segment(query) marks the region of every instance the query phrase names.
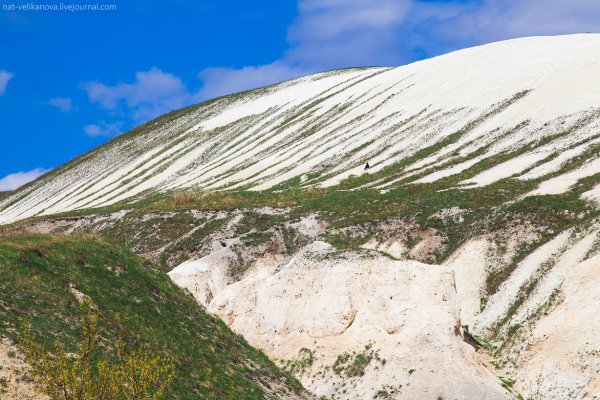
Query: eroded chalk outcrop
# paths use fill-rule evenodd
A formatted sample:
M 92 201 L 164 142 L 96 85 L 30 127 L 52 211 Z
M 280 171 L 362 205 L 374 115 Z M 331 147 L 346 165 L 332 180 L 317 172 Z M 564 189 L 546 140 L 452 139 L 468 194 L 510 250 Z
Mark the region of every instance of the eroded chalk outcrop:
M 207 295 L 200 288 L 214 288 L 218 286 L 209 270 L 221 271 L 227 268 L 227 258 L 223 253 L 220 266 L 215 266 L 216 255 L 197 260 L 191 276 L 183 272 L 190 270 L 189 263 L 175 269 L 170 275 L 175 282 L 192 290 L 197 299 L 253 344 L 294 371 L 306 387 L 318 396 L 335 395 L 336 399 L 396 398 L 425 399 L 501 399 L 509 397 L 500 382 L 479 360 L 475 348 L 465 342 L 462 333 L 453 272 L 448 268 L 411 261 L 396 261 L 372 251 L 353 252 L 336 250 L 326 243 L 317 241 L 303 249 L 285 263 L 258 266 L 240 280 Z

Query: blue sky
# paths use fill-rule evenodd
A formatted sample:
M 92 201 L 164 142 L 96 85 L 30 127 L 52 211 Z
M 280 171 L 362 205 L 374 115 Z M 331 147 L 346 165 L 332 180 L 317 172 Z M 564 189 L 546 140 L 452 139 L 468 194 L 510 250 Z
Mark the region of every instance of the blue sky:
M 162 113 L 220 95 L 263 85 L 318 71 L 349 66 L 378 65 L 399 65 L 466 47 L 514 37 L 600 31 L 600 2 L 596 0 L 464 0 L 445 1 L 425 0 L 175 0 L 167 1 L 137 0 L 99 0 L 101 4 L 118 6 L 114 11 L 70 11 L 0 10 L 0 190 L 7 190 L 31 180 L 47 169 L 53 168 Z M 23 2 L 0 0 L 0 5 L 59 4 L 48 0 L 27 0 Z M 76 0 L 75 4 L 96 4 L 96 1 Z

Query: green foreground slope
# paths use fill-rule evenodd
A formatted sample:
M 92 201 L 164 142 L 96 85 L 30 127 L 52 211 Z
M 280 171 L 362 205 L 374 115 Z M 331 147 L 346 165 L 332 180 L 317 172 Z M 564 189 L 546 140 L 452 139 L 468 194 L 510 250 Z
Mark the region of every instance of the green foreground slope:
M 58 339 L 71 350 L 79 338 L 79 292 L 88 296 L 101 315 L 100 344 L 109 351 L 117 338 L 122 338 L 131 346 L 144 346 L 159 354 L 175 357 L 177 363 L 175 380 L 166 397 L 170 399 L 235 399 L 292 398 L 302 394 L 301 384 L 280 371 L 266 356 L 246 343 L 242 337 L 233 333 L 223 322 L 209 315 L 187 294 L 170 282 L 166 275 L 155 272 L 152 265 L 123 248 L 92 236 L 4 235 L 0 239 L 0 335 L 14 339 L 26 317 L 41 340 L 49 344 Z

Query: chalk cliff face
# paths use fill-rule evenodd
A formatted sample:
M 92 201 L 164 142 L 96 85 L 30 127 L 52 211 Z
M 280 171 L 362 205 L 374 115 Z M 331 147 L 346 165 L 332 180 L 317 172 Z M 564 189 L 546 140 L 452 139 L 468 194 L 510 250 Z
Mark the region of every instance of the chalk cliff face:
M 369 68 L 332 71 L 209 101 L 159 118 L 63 166 L 0 201 L 0 223 L 18 222 L 19 229 L 47 233 L 93 232 L 123 243 L 135 252 L 160 263 L 166 274 L 237 332 L 295 374 L 314 395 L 332 399 L 501 399 L 517 397 L 551 400 L 600 398 L 600 320 L 596 311 L 600 259 L 600 34 L 518 39 L 469 49 L 396 68 Z
M 208 296 L 206 291 L 220 284 L 220 275 L 202 273 L 227 269 L 227 262 L 215 263 L 213 255 L 177 267 L 168 274 L 176 283 L 189 289 L 197 299 L 253 344 L 294 370 L 307 388 L 318 396 L 334 396 L 341 399 L 392 398 L 429 399 L 505 399 L 509 395 L 500 385 L 498 379 L 479 360 L 474 347 L 465 342 L 459 318 L 459 305 L 452 271 L 436 266 L 410 261 L 396 261 L 375 252 L 340 252 L 323 242 L 317 241 L 301 250 L 288 261 L 279 265 L 260 264 L 247 277 Z
M 564 231 L 524 258 L 495 294 L 488 297 L 485 307 L 480 304 L 485 292 L 485 275 L 499 263 L 490 250 L 495 244 L 489 237 L 481 237 L 470 241 L 457 250 L 444 265 L 432 265 L 406 260 L 396 260 L 375 250 L 340 251 L 319 240 L 301 249 L 290 258 L 266 258 L 257 262 L 240 280 L 231 280 L 234 257 L 228 248 L 184 263 L 169 272 L 171 279 L 191 292 L 197 300 L 250 342 L 293 371 L 312 393 L 341 399 L 384 398 L 505 399 L 520 393 L 530 398 L 559 399 L 570 398 L 593 399 L 600 394 L 596 377 L 600 366 L 600 319 L 595 315 L 600 255 L 589 258 L 597 249 L 600 237 L 597 228 L 584 232 Z M 515 235 L 507 245 L 516 247 L 523 236 Z

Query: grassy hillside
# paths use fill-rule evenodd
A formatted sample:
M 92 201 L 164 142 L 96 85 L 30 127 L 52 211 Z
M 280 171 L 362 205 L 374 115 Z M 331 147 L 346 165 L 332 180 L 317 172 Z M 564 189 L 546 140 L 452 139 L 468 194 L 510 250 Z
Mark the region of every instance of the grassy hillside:
M 12 193 L 13 195 L 13 191 L 0 191 L 0 200 L 1 200 L 11 195 Z
M 109 214 L 127 210 L 126 214 L 108 228 L 101 220 L 97 225 L 86 228 L 129 247 L 143 242 L 146 251 L 154 251 L 180 238 L 195 227 L 202 225 L 202 229 L 194 232 L 194 237 L 186 238 L 186 243 L 194 240 L 199 241 L 217 227 L 192 217 L 188 212 L 193 210 L 234 212 L 241 211 L 247 220 L 237 233 L 263 232 L 278 224 L 312 214 L 318 214 L 320 219 L 330 224 L 328 241 L 345 248 L 357 246 L 365 242 L 380 229 L 374 227 L 357 236 L 348 227 L 375 225 L 390 218 L 399 218 L 439 232 L 446 240 L 444 251 L 425 261 L 440 263 L 470 237 L 505 229 L 511 225 L 528 223 L 543 228 L 553 234 L 575 226 L 583 226 L 600 216 L 600 210 L 592 204 L 581 199 L 581 194 L 600 184 L 600 173 L 583 179 L 569 191 L 563 194 L 522 197 L 542 183 L 543 179 L 523 181 L 509 178 L 503 179 L 486 186 L 464 189 L 457 185 L 459 181 L 473 176 L 483 169 L 483 165 L 476 165 L 463 173 L 431 183 L 415 183 L 391 188 L 383 192 L 374 188 L 362 187 L 365 178 L 352 178 L 335 187 L 260 191 L 180 192 L 157 194 L 136 202 L 119 203 L 109 207 L 69 212 L 50 217 L 38 217 L 18 223 L 14 227 L 23 226 L 45 220 Z M 282 215 L 264 216 L 252 221 L 252 209 L 268 207 L 286 210 Z M 443 212 L 454 209 L 461 211 L 461 218 L 443 218 Z M 162 218 L 142 218 L 148 215 L 160 215 Z
M 293 398 L 303 391 L 298 382 L 280 371 L 265 355 L 248 345 L 242 337 L 231 332 L 225 324 L 209 315 L 187 294 L 170 282 L 166 276 L 155 272 L 152 265 L 124 249 L 92 236 L 59 236 L 5 235 L 0 237 L 0 335 L 14 339 L 24 319 L 28 319 L 41 340 L 50 343 L 58 338 L 71 349 L 78 339 L 78 291 L 88 296 L 101 314 L 101 344 L 109 349 L 117 337 L 124 338 L 131 347 L 141 345 L 166 356 L 173 356 L 177 361 L 176 378 L 166 398 L 173 399 L 238 399 Z

